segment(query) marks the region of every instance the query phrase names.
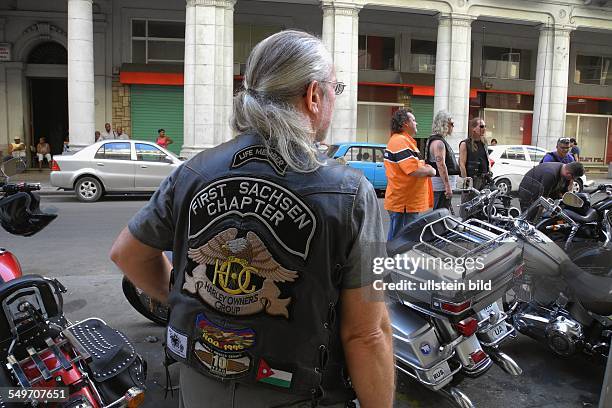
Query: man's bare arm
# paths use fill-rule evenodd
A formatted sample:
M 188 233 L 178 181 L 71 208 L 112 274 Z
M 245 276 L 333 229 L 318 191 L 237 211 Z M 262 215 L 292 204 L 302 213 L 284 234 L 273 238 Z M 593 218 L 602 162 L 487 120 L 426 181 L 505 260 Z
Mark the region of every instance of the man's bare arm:
M 439 176 L 443 182 L 445 187 L 445 191 L 447 195 L 452 195 L 452 190 L 450 184 L 447 167 L 445 162 L 446 154 L 446 149 L 444 143 L 436 139 L 432 144 L 431 148 L 433 149 L 434 157 L 438 170 Z
M 376 302 L 367 300 L 376 295 L 371 293 L 372 289 L 370 286 L 357 289 L 344 289 L 341 293 L 341 322 L 340 333 L 350 377 L 360 404 L 361 408 L 392 408 L 395 387 L 394 374 L 394 364 L 392 334 L 390 320 L 385 303 L 381 301 Z
M 141 289 L 150 296 L 166 304 L 169 293 L 169 284 L 172 267 L 168 259 L 164 256 L 162 251 L 144 244 L 134 237 L 126 227 L 122 231 L 111 248 L 110 258 L 123 272 L 134 285 Z
M 463 142 L 459 144 L 459 162 L 461 177 L 463 178 L 467 177 L 466 162 L 467 164 L 467 149 L 466 144 L 467 143 Z

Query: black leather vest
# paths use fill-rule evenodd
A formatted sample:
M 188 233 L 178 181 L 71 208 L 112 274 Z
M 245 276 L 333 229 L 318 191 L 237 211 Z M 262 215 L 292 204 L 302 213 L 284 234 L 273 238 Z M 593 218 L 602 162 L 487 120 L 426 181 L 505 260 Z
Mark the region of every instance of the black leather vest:
M 169 299 L 171 312 L 167 335 L 167 348 L 171 357 L 219 380 L 255 384 L 328 403 L 347 400 L 355 395 L 347 382 L 343 352 L 339 335 L 338 303 L 342 270 L 357 232 L 351 231 L 350 220 L 353 203 L 362 174 L 327 158 L 326 164 L 313 173 L 302 174 L 291 171 L 275 150 L 268 154 L 257 136 L 245 134 L 216 148 L 202 152 L 189 161 L 179 170 L 174 195 L 173 220 L 176 224 L 173 265 L 176 272 Z
M 436 177 L 440 177 L 439 171 L 437 167 L 435 160 L 430 160 L 431 155 L 430 150 L 430 146 L 433 141 L 438 140 L 444 143 L 446 151 L 445 162 L 447 169 L 448 175 L 460 175 L 460 169 L 456 159 L 454 155 L 454 152 L 450 146 L 444 138 L 437 134 L 435 134 L 430 136 L 427 142 L 425 153 L 427 158 L 426 163 L 432 166 L 436 171 Z
M 472 177 L 485 175 L 489 171 L 489 167 L 488 154 L 485 147 L 484 143 L 480 142 L 476 142 L 477 149 L 474 153 L 470 147 L 470 140 L 469 138 L 459 142 L 466 144 L 467 159 L 466 160 L 466 168 L 467 176 Z

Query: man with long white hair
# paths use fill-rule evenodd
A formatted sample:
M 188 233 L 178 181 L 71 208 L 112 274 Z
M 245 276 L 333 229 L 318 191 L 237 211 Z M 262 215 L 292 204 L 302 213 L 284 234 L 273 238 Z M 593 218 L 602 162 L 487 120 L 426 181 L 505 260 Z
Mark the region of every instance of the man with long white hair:
M 432 133 L 427 142 L 426 150 L 427 158 L 426 163 L 430 164 L 436 171 L 435 177 L 432 177 L 432 183 L 434 198 L 434 204 L 433 209 L 447 208 L 451 209 L 451 201 L 456 181 L 456 177 L 460 172 L 458 164 L 451 147 L 446 140 L 452 133 L 454 129 L 454 122 L 452 116 L 448 111 L 442 110 L 435 115 L 432 127 Z
M 241 134 L 233 140 L 194 156 L 165 180 L 150 201 L 124 228 L 111 250 L 111 257 L 137 287 L 171 306 L 167 335 L 167 354 L 180 363 L 180 407 L 247 407 L 348 406 L 356 396 L 362 407 L 391 408 L 393 400 L 394 368 L 390 322 L 385 304 L 370 292 L 373 280 L 370 257 L 385 257 L 382 222 L 374 189 L 361 173 L 321 155 L 314 144 L 324 139 L 332 117 L 336 95 L 341 95 L 345 85 L 337 80 L 331 56 L 318 38 L 299 31 L 282 31 L 260 42 L 252 51 L 247 63 L 242 90 L 235 96 L 232 125 Z M 162 250 L 173 250 L 173 265 L 162 254 Z

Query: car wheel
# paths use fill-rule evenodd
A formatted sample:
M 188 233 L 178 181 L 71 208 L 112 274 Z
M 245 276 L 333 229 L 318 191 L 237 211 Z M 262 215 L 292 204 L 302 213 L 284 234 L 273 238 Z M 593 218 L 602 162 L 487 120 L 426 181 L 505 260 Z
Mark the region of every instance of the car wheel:
M 80 201 L 87 202 L 94 202 L 100 199 L 103 194 L 103 188 L 100 182 L 96 178 L 90 177 L 84 177 L 79 179 L 75 185 L 75 192 L 77 197 Z
M 577 193 L 578 193 L 582 192 L 583 188 L 583 183 L 581 179 L 576 179 L 578 180 L 574 180 L 573 185 L 572 192 Z
M 504 178 L 503 179 L 497 180 L 495 183 L 496 188 L 501 192 L 499 193 L 506 195 L 510 193 L 511 189 L 511 183 L 508 179 Z

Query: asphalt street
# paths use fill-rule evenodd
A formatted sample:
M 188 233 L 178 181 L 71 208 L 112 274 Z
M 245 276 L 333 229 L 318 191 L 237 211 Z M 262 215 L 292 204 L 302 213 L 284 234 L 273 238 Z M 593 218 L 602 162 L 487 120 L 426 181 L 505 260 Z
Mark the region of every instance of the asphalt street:
M 91 204 L 78 202 L 71 194 L 44 195 L 41 206 L 58 214 L 58 218 L 39 234 L 29 238 L 12 236 L 0 230 L 0 245 L 12 251 L 20 261 L 24 272 L 59 278 L 69 291 L 64 296 L 66 316 L 74 322 L 95 315 L 126 334 L 149 363 L 148 390 L 145 407 L 178 407 L 177 397 L 164 399 L 165 372 L 162 366 L 162 343 L 165 331 L 136 313 L 124 298 L 121 288 L 121 273 L 107 257 L 114 239 L 133 214 L 146 203 L 147 197 L 113 197 Z M 596 407 L 599 400 L 604 368 L 588 361 L 580 356 L 564 359 L 555 356 L 543 346 L 522 335 L 504 345 L 503 350 L 516 360 L 523 369 L 523 376 L 511 377 L 495 366 L 485 375 L 476 379 L 466 379 L 459 387 L 479 408 L 557 407 L 561 408 Z M 439 396 L 422 388 L 414 382 L 403 377 L 399 377 L 396 401 L 396 407 L 413 408 L 450 406 Z M 173 386 L 178 384 L 176 367 L 170 367 Z M 389 221 L 385 215 L 385 227 Z

